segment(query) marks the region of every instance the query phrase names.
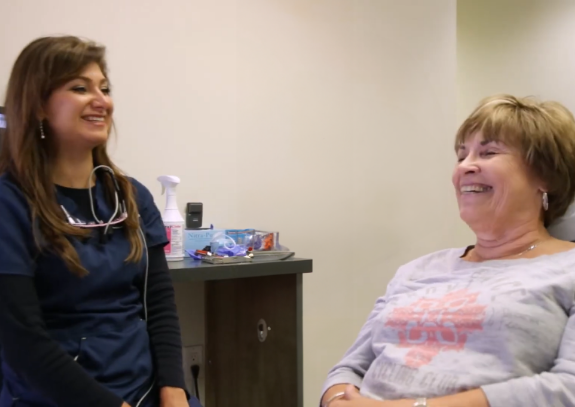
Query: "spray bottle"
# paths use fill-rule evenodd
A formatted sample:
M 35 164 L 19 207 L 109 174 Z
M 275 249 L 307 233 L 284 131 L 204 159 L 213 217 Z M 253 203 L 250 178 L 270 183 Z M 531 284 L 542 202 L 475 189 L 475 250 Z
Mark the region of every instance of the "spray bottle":
M 184 236 L 185 222 L 178 208 L 176 196 L 176 188 L 180 181 L 179 177 L 166 175 L 158 177 L 158 181 L 162 184 L 162 194 L 166 193 L 166 204 L 162 219 L 165 226 L 167 235 L 169 242 L 165 249 L 165 253 L 167 261 L 176 261 L 183 260 L 184 256 Z

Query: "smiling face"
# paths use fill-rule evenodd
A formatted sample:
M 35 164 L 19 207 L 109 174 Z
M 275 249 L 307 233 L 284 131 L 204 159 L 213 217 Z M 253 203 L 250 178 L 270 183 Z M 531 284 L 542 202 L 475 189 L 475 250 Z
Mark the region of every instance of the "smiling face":
M 464 143 L 460 145 L 457 152 L 458 158 L 458 163 L 455 168 L 452 179 L 455 189 L 461 217 L 475 232 L 490 233 L 495 233 L 522 223 L 539 221 L 541 217 L 541 198 L 543 190 L 542 186 L 531 173 L 518 150 L 499 142 L 485 140 L 481 132 L 476 132 L 468 137 Z
M 53 91 L 46 104 L 44 111 L 45 115 L 44 119 L 48 124 L 53 141 L 60 148 L 76 149 L 81 148 L 91 149 L 106 142 L 108 138 L 112 124 L 113 103 L 110 94 L 108 82 L 97 63 L 90 63 L 78 76 Z

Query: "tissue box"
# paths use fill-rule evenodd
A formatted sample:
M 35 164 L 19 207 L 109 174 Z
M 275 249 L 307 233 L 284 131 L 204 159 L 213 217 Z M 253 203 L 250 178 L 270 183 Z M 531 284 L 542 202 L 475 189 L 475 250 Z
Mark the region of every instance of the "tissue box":
M 209 246 L 215 235 L 219 233 L 225 233 L 225 230 L 219 229 L 186 229 L 184 232 L 184 247 L 186 251 L 203 250 L 207 246 Z

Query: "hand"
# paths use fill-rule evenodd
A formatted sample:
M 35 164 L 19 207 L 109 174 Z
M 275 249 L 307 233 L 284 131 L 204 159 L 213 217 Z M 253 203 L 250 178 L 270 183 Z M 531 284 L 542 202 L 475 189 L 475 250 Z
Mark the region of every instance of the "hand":
M 345 390 L 345 395 L 341 398 L 334 401 L 330 403 L 329 407 L 383 407 L 383 402 L 378 401 L 361 396 L 358 389 L 352 385 L 348 385 Z
M 180 388 L 168 387 L 162 387 L 160 390 L 160 407 L 190 407 L 184 390 Z
M 330 403 L 329 407 L 413 407 L 413 401 L 404 400 L 390 401 L 378 401 L 361 396 L 358 390 L 352 384 L 346 388 L 344 397 Z

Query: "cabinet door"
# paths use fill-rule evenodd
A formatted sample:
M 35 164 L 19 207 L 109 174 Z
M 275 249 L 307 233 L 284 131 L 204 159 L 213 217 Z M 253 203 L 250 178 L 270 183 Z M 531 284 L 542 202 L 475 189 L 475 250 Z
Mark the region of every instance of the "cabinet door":
M 207 282 L 206 290 L 206 407 L 296 407 L 302 405 L 301 292 L 301 275 L 294 274 Z

